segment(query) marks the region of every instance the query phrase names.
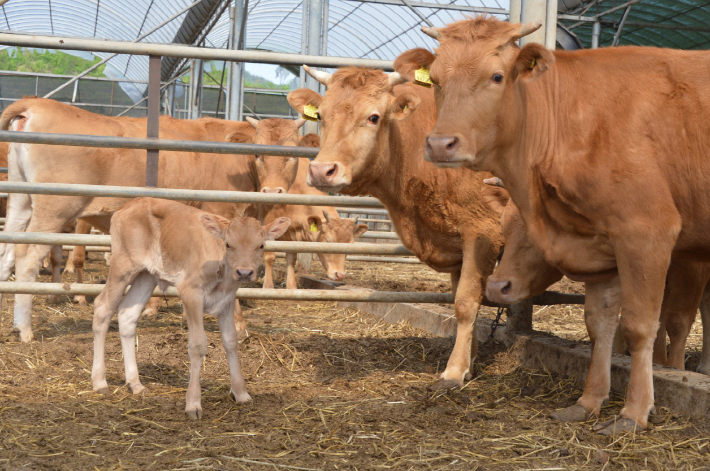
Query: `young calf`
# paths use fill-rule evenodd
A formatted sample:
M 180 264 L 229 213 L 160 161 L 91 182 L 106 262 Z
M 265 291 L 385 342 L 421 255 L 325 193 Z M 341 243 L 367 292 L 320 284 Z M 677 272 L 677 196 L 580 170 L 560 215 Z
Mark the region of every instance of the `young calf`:
M 254 281 L 266 240 L 272 240 L 282 235 L 291 222 L 286 218 L 278 218 L 266 227 L 253 218 L 241 217 L 229 220 L 177 202 L 150 198 L 138 198 L 124 205 L 111 219 L 112 259 L 106 286 L 96 299 L 93 324 L 94 336 L 94 360 L 92 372 L 93 391 L 108 394 L 105 361 L 105 338 L 113 314 L 117 309 L 127 383 L 135 395 L 145 390 L 139 379 L 135 353 L 136 326 L 142 309 L 158 284 L 163 291 L 169 286 L 176 286 L 183 304 L 189 332 L 188 349 L 191 363 L 189 384 L 186 397 L 186 412 L 192 418 L 202 418 L 199 372 L 208 346 L 202 316 L 207 313 L 218 317 L 222 340 L 229 363 L 232 393 L 237 403 L 250 400 L 237 355 L 237 334 L 233 320 L 236 290 L 242 282 Z

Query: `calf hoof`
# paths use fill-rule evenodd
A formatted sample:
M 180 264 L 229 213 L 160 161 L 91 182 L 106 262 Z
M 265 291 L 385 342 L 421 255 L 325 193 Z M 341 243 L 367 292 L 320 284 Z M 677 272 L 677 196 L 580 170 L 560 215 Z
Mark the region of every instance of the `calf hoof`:
M 104 395 L 109 395 L 110 393 L 108 386 L 100 386 L 102 387 L 94 388 L 94 392 Z
M 157 310 L 151 308 L 147 308 L 142 311 L 141 316 L 142 318 L 147 319 L 153 319 L 157 317 Z
M 201 419 L 203 414 L 202 410 L 200 406 L 198 406 L 193 409 L 190 409 L 186 408 L 186 412 L 188 416 L 188 417 L 194 420 Z
M 50 304 L 58 304 L 62 301 L 60 301 L 60 296 L 58 295 L 48 295 L 47 298 L 47 302 Z
M 450 379 L 445 379 L 441 379 L 427 388 L 431 391 L 450 390 L 462 388 L 462 384 L 454 380 Z
M 15 327 L 13 330 L 17 332 L 20 340 L 23 343 L 29 343 L 33 341 L 34 337 L 31 328 L 21 328 Z
M 609 421 L 597 425 L 592 428 L 593 431 L 604 436 L 614 436 L 623 433 L 642 431 L 644 428 L 640 426 L 632 419 L 624 418 L 619 416 Z
M 75 295 L 73 299 L 73 302 L 76 303 L 81 306 L 86 306 L 87 304 L 86 297 L 84 296 L 79 295 Z
M 241 393 L 237 394 L 232 390 L 230 390 L 230 395 L 235 402 L 239 403 L 243 403 L 248 402 L 252 400 L 251 396 L 245 391 Z
M 696 372 L 707 375 L 710 375 L 710 364 L 704 364 L 702 363 L 697 367 Z
M 129 385 L 133 394 L 136 395 L 141 394 L 145 392 L 147 392 L 147 390 L 142 384 L 138 383 L 138 384 L 131 386 Z
M 238 333 L 243 333 L 248 337 L 249 335 L 247 329 L 247 324 L 245 320 L 240 320 L 242 321 L 235 321 L 235 327 Z
M 556 420 L 563 422 L 584 422 L 588 420 L 592 414 L 585 408 L 579 404 L 575 404 L 566 408 L 560 409 L 555 411 L 550 414 L 550 417 Z
M 62 273 L 63 274 L 74 274 L 75 272 L 75 270 L 73 266 L 66 266 Z

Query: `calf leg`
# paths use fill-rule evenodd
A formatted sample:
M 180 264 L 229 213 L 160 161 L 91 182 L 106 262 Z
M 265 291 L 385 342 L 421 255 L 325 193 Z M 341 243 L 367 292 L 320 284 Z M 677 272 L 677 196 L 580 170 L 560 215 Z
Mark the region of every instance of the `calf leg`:
M 84 246 L 76 246 L 72 252 L 72 259 L 76 273 L 76 283 L 81 284 L 83 283 L 83 272 L 86 256 L 86 250 Z M 86 222 L 80 219 L 76 221 L 75 234 L 90 234 L 91 230 L 91 226 Z M 74 302 L 75 302 L 82 306 L 87 304 L 85 295 L 74 295 Z
M 151 318 L 155 316 L 158 312 L 161 298 L 156 296 L 152 296 L 149 300 L 147 304 L 143 310 L 142 315 L 145 318 Z
M 223 346 L 227 355 L 230 373 L 231 389 L 232 395 L 236 402 L 246 402 L 252 399 L 247 391 L 246 384 L 241 371 L 238 355 L 238 341 L 237 332 L 229 314 L 233 310 L 231 305 L 228 305 L 224 312 L 220 313 L 218 319 Z M 238 299 L 235 304 L 238 305 Z
M 92 371 L 92 386 L 94 391 L 104 394 L 109 393 L 106 377 L 105 354 L 105 347 L 106 335 L 112 318 L 124 295 L 126 288 L 133 282 L 134 274 L 130 272 L 131 266 L 113 268 L 109 273 L 105 287 L 96 298 L 94 304 L 93 328 L 94 338 L 94 353 Z
M 240 304 L 239 299 L 236 299 L 233 317 L 235 327 L 238 332 L 244 332 L 247 338 L 249 335 L 245 319 L 244 319 L 242 310 Z
M 133 281 L 130 288 L 118 306 L 118 319 L 124 362 L 126 383 L 131 389 L 134 394 L 138 394 L 146 390 L 140 382 L 136 358 L 136 348 L 135 341 L 137 324 L 143 308 L 153 292 L 157 284 L 156 278 L 147 272 L 141 272 Z
M 699 365 L 697 368 L 697 372 L 710 375 L 710 292 L 706 290 L 703 295 L 700 305 L 700 310 L 703 329 L 703 342 L 701 358 Z
M 619 324 L 620 286 L 618 276 L 610 280 L 585 284 L 585 320 L 590 340 L 592 351 L 591 360 L 585 383 L 583 394 L 578 400 L 577 404 L 554 412 L 551 416 L 558 420 L 569 422 L 585 421 L 592 414 L 598 415 L 602 405 L 609 399 L 611 362 L 614 339 Z
M 207 338 L 204 330 L 203 319 L 203 295 L 201 291 L 195 291 L 191 290 L 186 293 L 181 292 L 181 297 L 183 302 L 185 315 L 187 319 L 188 331 L 188 351 L 190 359 L 190 372 L 189 383 L 186 396 L 186 412 L 191 419 L 198 419 L 202 417 L 200 380 L 200 372 L 203 360 L 206 354 L 207 348 Z
M 4 232 L 24 232 L 29 224 L 32 216 L 32 204 L 30 195 L 15 193 L 8 196 L 8 208 Z M 15 244 L 0 244 L 0 281 L 7 281 L 10 276 L 15 265 Z M 0 304 L 2 300 L 2 293 L 0 293 Z
M 287 270 L 286 277 L 286 289 L 297 289 L 296 275 L 295 270 L 297 259 L 298 254 L 294 253 L 286 253 Z
M 268 289 L 274 289 L 273 276 L 273 266 L 276 258 L 276 254 L 272 252 L 265 252 L 263 255 L 263 259 L 265 267 L 265 273 L 264 277 L 263 288 Z
M 62 250 L 62 246 L 56 245 L 52 246 L 49 255 L 50 259 L 50 263 L 52 274 L 52 283 L 59 283 L 61 274 Z M 47 300 L 51 303 L 58 303 L 60 300 L 60 295 L 49 295 Z

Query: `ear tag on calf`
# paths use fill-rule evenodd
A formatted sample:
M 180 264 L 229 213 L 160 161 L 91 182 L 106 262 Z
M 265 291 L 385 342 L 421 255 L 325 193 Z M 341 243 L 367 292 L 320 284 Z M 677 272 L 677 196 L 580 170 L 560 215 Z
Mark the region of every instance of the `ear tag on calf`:
M 415 70 L 415 78 L 414 82 L 418 85 L 423 86 L 428 88 L 432 86 L 433 82 L 431 80 L 429 70 L 424 67 L 420 67 L 422 68 Z
M 310 225 L 310 231 L 314 232 L 318 232 L 318 230 L 316 225 L 313 221 Z
M 318 121 L 318 108 L 310 104 L 304 106 L 303 111 L 302 117 L 305 119 L 316 122 Z
M 531 70 L 535 67 L 536 63 L 536 59 L 534 58 L 533 58 L 530 65 L 529 69 Z

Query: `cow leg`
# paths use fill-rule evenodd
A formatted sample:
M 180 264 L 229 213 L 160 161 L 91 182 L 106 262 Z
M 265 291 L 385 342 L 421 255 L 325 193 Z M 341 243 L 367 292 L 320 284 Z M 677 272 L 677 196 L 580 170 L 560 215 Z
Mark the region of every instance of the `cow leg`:
M 245 335 L 245 337 L 249 337 L 249 333 L 247 329 L 247 325 L 245 320 L 243 314 L 240 304 L 239 299 L 236 299 L 235 306 L 233 313 L 233 318 L 235 327 L 238 332 L 243 332 Z
M 464 244 L 464 254 L 461 272 L 452 272 L 451 277 L 455 301 L 455 314 L 457 322 L 457 330 L 455 344 L 444 371 L 441 375 L 442 385 L 451 386 L 455 385 L 463 386 L 464 381 L 471 378 L 471 364 L 477 356 L 477 340 L 475 334 L 475 323 L 483 296 L 484 282 L 481 275 L 484 271 L 478 268 L 477 263 L 482 258 L 474 252 L 476 244 Z M 491 261 L 495 262 L 495 255 Z M 492 272 L 493 265 L 488 272 Z
M 294 253 L 286 253 L 287 270 L 286 279 L 286 289 L 297 289 L 296 275 L 295 270 L 297 259 L 298 254 Z
M 142 315 L 145 318 L 153 318 L 157 313 L 159 309 L 161 297 L 156 296 L 151 297 L 143 310 Z
M 200 372 L 203 361 L 207 351 L 207 338 L 204 330 L 203 319 L 203 292 L 190 290 L 187 294 L 180 293 L 183 302 L 185 315 L 187 319 L 188 329 L 188 351 L 190 359 L 190 372 L 189 383 L 186 396 L 186 412 L 191 419 L 200 419 L 202 416 L 201 399 L 200 378 Z
M 15 193 L 8 196 L 8 208 L 4 232 L 24 232 L 29 224 L 32 216 L 32 204 L 30 195 Z M 0 244 L 0 281 L 7 281 L 10 276 L 15 265 L 15 244 Z M 0 293 L 0 306 L 2 299 L 2 293 Z
M 65 267 L 63 271 L 63 274 L 74 274 L 75 272 L 74 259 L 75 250 L 73 248 L 69 253 Z
M 276 258 L 276 254 L 272 252 L 266 252 L 263 254 L 263 258 L 265 269 L 264 281 L 262 288 L 267 289 L 274 289 L 273 276 L 273 266 Z
M 62 255 L 62 246 L 56 245 L 52 246 L 49 254 L 51 270 L 52 274 L 52 283 L 60 283 Z M 48 295 L 48 302 L 56 304 L 60 302 L 60 295 Z
M 227 357 L 230 371 L 231 391 L 232 396 L 236 402 L 246 402 L 252 399 L 247 391 L 246 383 L 242 374 L 238 354 L 238 337 L 235 325 L 231 318 L 230 313 L 236 310 L 237 300 L 233 309 L 230 303 L 226 308 L 218 317 L 222 341 Z
M 147 272 L 141 272 L 133 281 L 130 288 L 118 306 L 118 321 L 123 353 L 126 383 L 135 395 L 142 392 L 146 389 L 140 382 L 136 358 L 136 346 L 135 341 L 137 324 L 143 308 L 151 296 L 157 284 L 157 279 Z
M 92 372 L 92 386 L 94 391 L 108 395 L 109 391 L 106 379 L 105 350 L 106 335 L 112 318 L 122 299 L 126 289 L 133 280 L 134 274 L 130 272 L 130 266 L 124 267 L 114 267 L 109 273 L 105 287 L 96 298 L 94 304 L 93 328 L 94 338 L 94 352 Z
M 598 415 L 602 405 L 609 399 L 611 362 L 614 339 L 619 323 L 619 310 L 621 298 L 620 286 L 618 276 L 613 279 L 594 283 L 585 283 L 585 320 L 590 340 L 592 351 L 591 360 L 585 383 L 583 394 L 575 405 L 553 412 L 551 416 L 558 420 L 566 422 L 577 422 L 586 421 L 591 414 Z
M 700 310 L 703 329 L 703 342 L 701 359 L 696 371 L 710 376 L 710 293 L 706 290 L 703 295 L 700 305 Z
M 75 267 L 76 275 L 76 284 L 83 284 L 83 272 L 86 256 L 86 250 L 84 246 L 76 246 L 72 252 L 72 260 Z M 86 222 L 82 220 L 77 220 L 75 230 L 75 234 L 90 234 L 91 230 L 91 226 Z M 85 295 L 75 295 L 73 301 L 83 306 L 87 304 Z

